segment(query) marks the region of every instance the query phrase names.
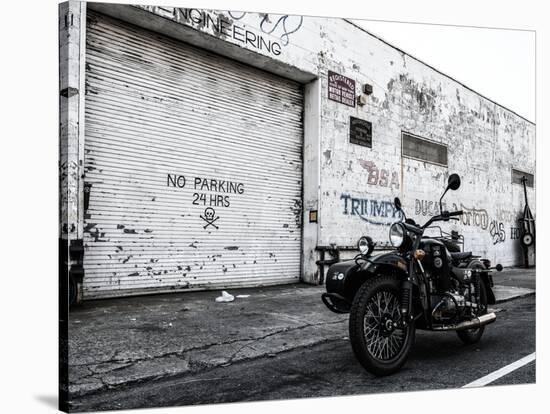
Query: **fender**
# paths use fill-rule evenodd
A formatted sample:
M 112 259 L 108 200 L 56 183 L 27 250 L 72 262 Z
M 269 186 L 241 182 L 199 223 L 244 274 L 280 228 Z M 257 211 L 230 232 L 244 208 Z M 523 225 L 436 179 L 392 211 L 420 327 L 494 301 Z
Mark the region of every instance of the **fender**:
M 467 268 L 475 268 L 482 269 L 481 276 L 481 280 L 484 285 L 486 291 L 487 299 L 487 303 L 492 305 L 496 303 L 496 299 L 492 287 L 494 286 L 492 277 L 490 273 L 490 270 L 486 270 L 486 268 L 480 260 L 474 259 L 469 262 Z
M 329 309 L 338 313 L 344 313 L 348 312 L 354 297 L 357 291 L 364 282 L 368 279 L 383 271 L 396 272 L 401 275 L 406 276 L 407 262 L 400 256 L 394 252 L 391 252 L 369 257 L 367 261 L 359 261 L 360 265 L 353 260 L 344 261 L 334 264 L 328 269 L 326 280 L 326 287 L 327 293 L 323 294 L 323 300 Z M 331 303 L 327 304 L 327 298 Z

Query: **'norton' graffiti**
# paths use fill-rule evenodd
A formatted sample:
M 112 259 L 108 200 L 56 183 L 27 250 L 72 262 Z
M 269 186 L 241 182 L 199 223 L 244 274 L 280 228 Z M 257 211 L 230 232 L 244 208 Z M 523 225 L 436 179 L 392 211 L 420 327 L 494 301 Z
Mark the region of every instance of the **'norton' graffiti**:
M 484 230 L 488 229 L 489 223 L 489 217 L 487 211 L 484 209 L 477 209 L 473 208 L 471 209 L 464 207 L 461 203 L 461 209 L 464 213 L 461 220 L 463 225 L 474 226 L 479 227 Z
M 391 201 L 384 201 L 361 198 L 355 198 L 348 194 L 341 194 L 340 200 L 343 200 L 343 215 L 354 215 L 371 224 L 378 225 L 389 225 L 394 222 L 401 219 L 401 213 L 396 209 Z M 384 218 L 392 220 L 379 220 Z

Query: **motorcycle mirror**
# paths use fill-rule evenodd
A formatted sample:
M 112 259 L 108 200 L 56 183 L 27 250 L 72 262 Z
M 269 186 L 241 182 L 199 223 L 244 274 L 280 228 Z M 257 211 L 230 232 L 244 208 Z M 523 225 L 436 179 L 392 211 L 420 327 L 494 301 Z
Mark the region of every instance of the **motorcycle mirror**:
M 461 182 L 459 175 L 455 173 L 454 173 L 449 176 L 448 180 L 448 184 L 439 201 L 440 209 L 441 213 L 443 211 L 442 202 L 442 200 L 445 195 L 449 189 L 453 190 L 457 190 L 460 186 Z
M 503 266 L 501 264 L 497 264 L 495 267 L 495 269 L 499 272 L 503 270 Z
M 402 207 L 401 202 L 399 198 L 400 197 L 395 197 L 394 200 L 394 205 L 397 210 L 402 210 Z
M 450 175 L 448 179 L 448 184 L 447 188 L 452 190 L 456 190 L 460 187 L 461 183 L 461 181 L 459 175 L 455 173 L 454 173 Z

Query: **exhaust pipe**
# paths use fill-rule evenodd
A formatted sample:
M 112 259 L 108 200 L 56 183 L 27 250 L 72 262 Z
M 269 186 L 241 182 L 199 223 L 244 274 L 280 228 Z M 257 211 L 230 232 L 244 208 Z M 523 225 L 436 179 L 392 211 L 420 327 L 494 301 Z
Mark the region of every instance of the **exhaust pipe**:
M 469 321 L 465 321 L 457 324 L 451 325 L 447 325 L 439 327 L 436 327 L 432 330 L 439 331 L 463 330 L 470 329 L 475 329 L 488 324 L 493 323 L 496 319 L 496 314 L 493 312 L 477 317 Z

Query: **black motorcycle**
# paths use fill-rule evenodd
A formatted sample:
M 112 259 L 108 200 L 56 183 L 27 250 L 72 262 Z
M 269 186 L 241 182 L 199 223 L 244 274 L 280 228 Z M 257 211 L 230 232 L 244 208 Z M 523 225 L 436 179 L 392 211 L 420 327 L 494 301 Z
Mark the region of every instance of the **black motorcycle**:
M 399 370 L 405 362 L 414 341 L 416 329 L 436 331 L 456 331 L 459 338 L 467 344 L 478 342 L 482 336 L 486 325 L 496 321 L 496 315 L 488 309 L 488 305 L 495 303 L 490 265 L 476 258 L 469 252 L 451 252 L 444 240 L 424 236 L 424 231 L 436 222 L 446 222 L 462 215 L 462 211 L 443 211 L 441 201 L 449 189 L 456 190 L 460 187 L 460 178 L 456 173 L 449 176 L 447 187 L 440 199 L 440 214 L 432 217 L 422 226 L 405 217 L 399 198 L 394 199 L 395 206 L 406 220 L 392 224 L 389 231 L 390 243 L 397 250 L 372 256 L 375 245 L 369 237 L 362 237 L 358 242 L 359 253 L 353 260 L 336 263 L 329 268 L 326 281 L 326 292 L 322 296 L 322 300 L 329 309 L 337 313 L 350 313 L 349 334 L 353 351 L 360 362 L 369 372 L 379 376 L 391 374 Z M 498 265 L 493 269 L 502 270 L 502 266 Z
M 434 239 L 442 242 L 445 246 L 450 254 L 451 260 L 451 264 L 456 267 L 467 267 L 481 269 L 491 269 L 491 261 L 478 255 L 474 255 L 472 251 L 464 251 L 464 237 L 456 231 L 446 232 L 439 226 L 432 225 L 429 229 L 437 230 L 440 234 L 428 235 L 424 234 L 423 237 Z M 489 272 L 488 276 L 492 286 L 492 280 Z M 453 220 L 459 220 L 455 218 L 450 218 Z M 488 303 L 491 303 L 490 298 Z

